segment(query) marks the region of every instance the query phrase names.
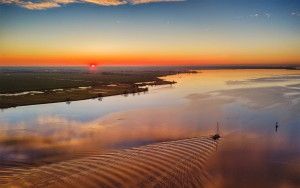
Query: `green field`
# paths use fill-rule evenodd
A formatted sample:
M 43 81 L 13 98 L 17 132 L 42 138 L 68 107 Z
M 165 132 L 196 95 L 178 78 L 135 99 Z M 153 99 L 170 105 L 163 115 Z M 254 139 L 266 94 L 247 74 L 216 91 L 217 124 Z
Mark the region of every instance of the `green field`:
M 157 77 L 186 72 L 186 71 L 147 71 L 143 70 L 135 71 L 130 70 L 124 71 L 116 71 L 106 72 L 102 71 L 96 72 L 61 70 L 57 72 L 53 71 L 46 72 L 46 71 L 37 70 L 25 71 L 16 70 L 14 71 L 2 71 L 0 75 L 0 108 L 7 108 L 25 105 L 49 103 L 56 102 L 66 102 L 94 98 L 101 98 L 107 96 L 134 93 L 147 91 L 148 89 L 140 86 L 143 86 L 147 84 L 135 84 L 138 83 L 149 82 L 153 85 L 171 84 L 172 82 L 165 81 Z M 42 93 L 31 93 L 19 95 L 17 94 L 21 92 L 29 92 L 32 91 L 38 91 Z

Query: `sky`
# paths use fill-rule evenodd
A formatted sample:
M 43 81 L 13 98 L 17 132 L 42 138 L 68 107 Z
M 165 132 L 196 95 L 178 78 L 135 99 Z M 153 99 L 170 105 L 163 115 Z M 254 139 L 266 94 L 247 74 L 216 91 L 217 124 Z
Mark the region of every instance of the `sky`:
M 300 0 L 174 0 L 30 0 L 0 0 L 0 66 L 37 65 L 83 65 L 87 64 L 112 65 L 206 65 L 255 64 L 300 64 Z

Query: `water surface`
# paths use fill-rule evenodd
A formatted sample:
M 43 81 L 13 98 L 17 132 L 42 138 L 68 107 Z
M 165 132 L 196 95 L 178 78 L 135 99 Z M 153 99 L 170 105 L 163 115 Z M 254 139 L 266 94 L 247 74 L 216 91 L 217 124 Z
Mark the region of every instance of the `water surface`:
M 218 148 L 218 152 L 209 165 L 209 171 L 216 179 L 216 185 L 227 187 L 283 187 L 300 186 L 300 71 L 294 70 L 204 70 L 194 74 L 182 74 L 164 77 L 164 79 L 177 82 L 177 84 L 149 88 L 149 92 L 122 96 L 115 96 L 103 98 L 101 102 L 97 99 L 72 102 L 70 104 L 59 103 L 27 106 L 7 109 L 0 111 L 0 140 L 1 164 L 10 163 L 35 163 L 65 160 L 64 156 L 74 156 L 80 153 L 131 147 L 143 145 L 154 142 L 198 136 L 206 136 L 214 134 L 217 122 L 219 122 L 222 139 Z M 275 128 L 275 122 L 279 123 L 278 131 Z

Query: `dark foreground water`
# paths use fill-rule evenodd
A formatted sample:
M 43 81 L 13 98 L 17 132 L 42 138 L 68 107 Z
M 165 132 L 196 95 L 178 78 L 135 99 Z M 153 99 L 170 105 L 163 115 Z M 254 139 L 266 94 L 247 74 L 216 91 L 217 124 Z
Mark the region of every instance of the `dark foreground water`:
M 300 71 L 292 70 L 205 70 L 195 74 L 183 74 L 165 77 L 164 79 L 178 81 L 175 85 L 152 87 L 149 92 L 126 96 L 116 96 L 104 98 L 100 101 L 96 99 L 73 102 L 69 104 L 61 103 L 27 106 L 1 110 L 0 115 L 0 164 L 13 166 L 21 164 L 32 165 L 37 165 L 59 161 L 89 153 L 114 149 L 143 145 L 155 142 L 190 137 L 212 135 L 215 131 L 217 122 L 219 122 L 222 139 L 218 147 L 218 151 L 208 164 L 210 174 L 214 177 L 215 186 L 224 187 L 300 187 Z M 276 121 L 279 125 L 276 131 Z

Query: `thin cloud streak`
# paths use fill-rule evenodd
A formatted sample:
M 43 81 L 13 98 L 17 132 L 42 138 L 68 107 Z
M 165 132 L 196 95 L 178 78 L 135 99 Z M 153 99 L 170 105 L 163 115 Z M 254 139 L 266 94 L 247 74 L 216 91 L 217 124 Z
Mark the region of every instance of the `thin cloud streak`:
M 259 18 L 260 17 L 271 18 L 271 14 L 266 12 L 267 13 L 256 13 L 249 16 L 252 18 Z
M 33 1 L 19 0 L 0 0 L 0 4 L 10 4 L 19 6 L 27 9 L 34 10 L 42 10 L 52 8 L 60 7 L 63 5 L 75 3 L 87 3 L 94 4 L 102 6 L 116 6 L 128 4 L 134 5 L 151 3 L 166 2 L 181 2 L 186 0 L 47 0 L 37 1 L 31 2 Z
M 149 3 L 162 2 L 182 2 L 186 0 L 128 0 L 128 3 L 135 5 L 138 4 L 145 4 Z
M 298 12 L 293 12 L 292 11 L 291 16 L 300 16 L 300 13 Z

